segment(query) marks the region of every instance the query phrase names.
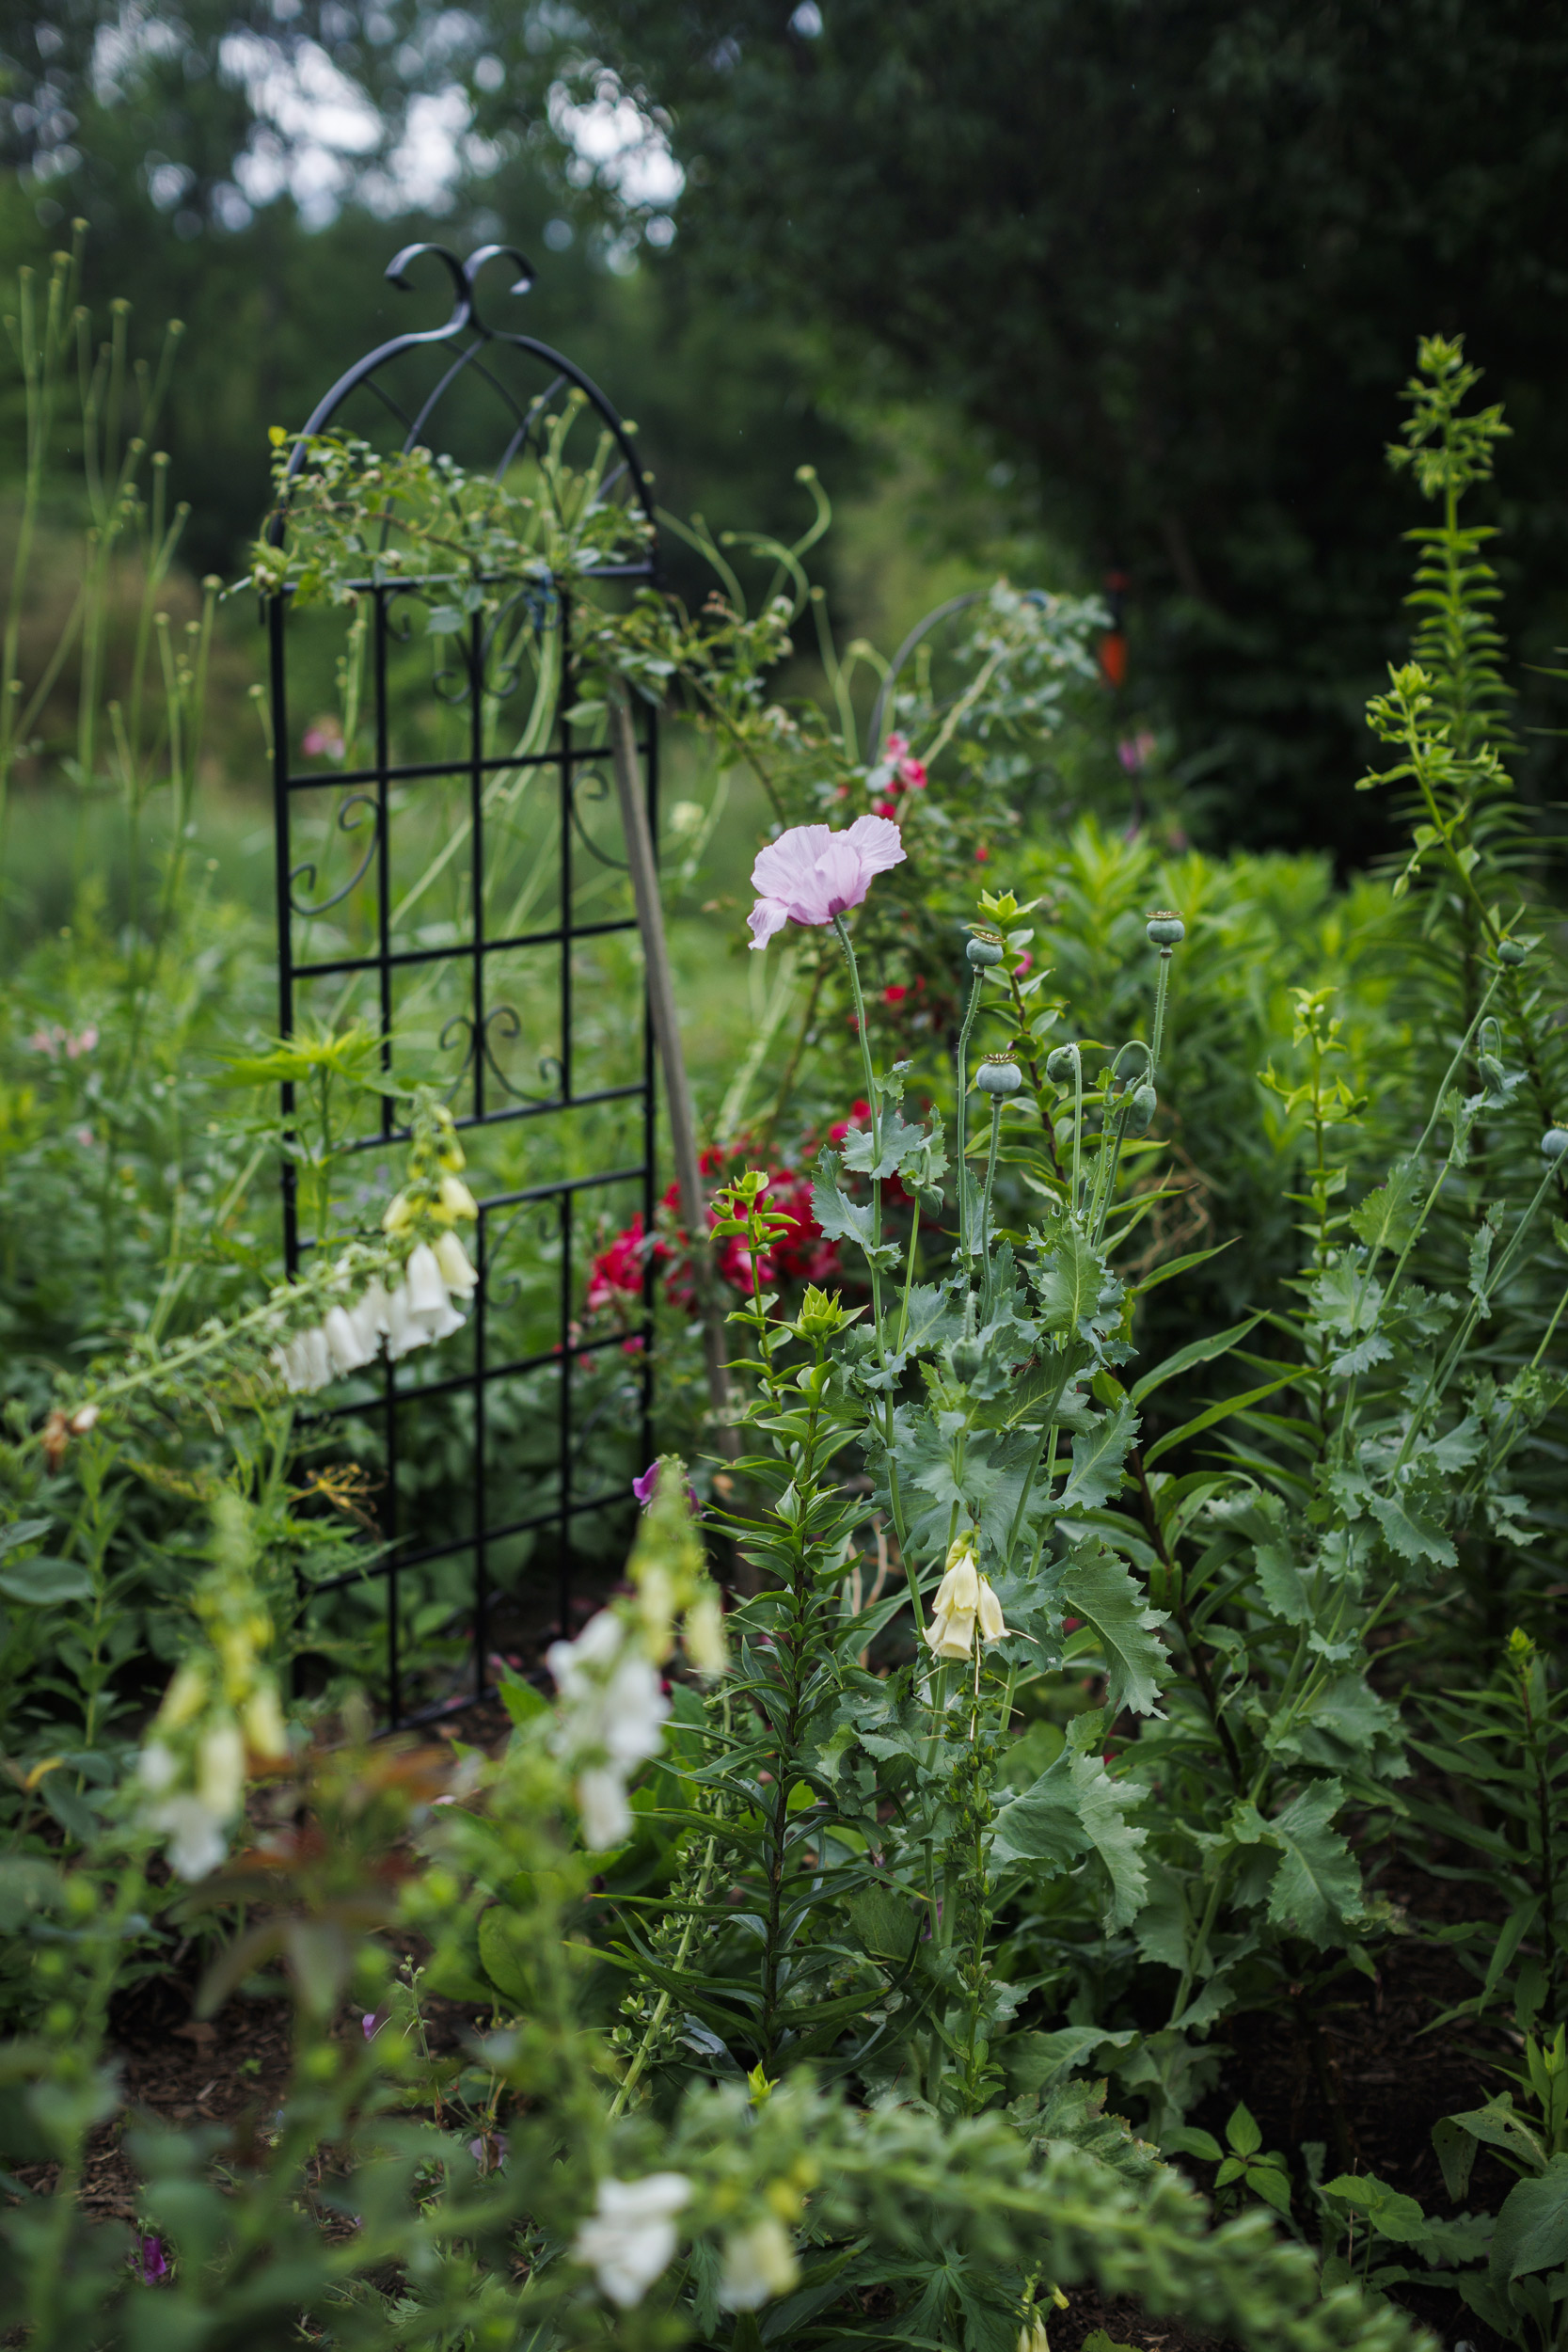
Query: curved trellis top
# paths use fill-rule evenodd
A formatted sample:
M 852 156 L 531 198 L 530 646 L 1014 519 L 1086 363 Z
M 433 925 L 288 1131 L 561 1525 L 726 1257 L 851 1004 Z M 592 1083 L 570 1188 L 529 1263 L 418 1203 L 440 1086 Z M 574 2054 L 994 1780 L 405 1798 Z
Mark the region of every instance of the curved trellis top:
M 324 1493 L 369 1493 L 380 1550 L 371 1571 L 305 1581 L 305 1648 L 325 1658 L 362 1653 L 369 1610 L 385 1653 L 380 1712 L 392 1724 L 434 1715 L 493 1689 L 497 1656 L 529 1659 L 549 1634 L 574 1631 L 583 1592 L 624 1560 L 633 1478 L 649 1460 L 656 1178 L 655 1066 L 644 973 L 601 698 L 579 673 L 579 624 L 657 577 L 654 510 L 630 428 L 591 377 L 545 342 L 492 325 L 475 298 L 480 273 L 507 260 L 514 296 L 531 289 L 533 272 L 513 248 L 486 245 L 463 262 L 440 246 L 411 245 L 386 272 L 397 287 L 427 255 L 449 275 L 456 298 L 446 323 L 394 335 L 348 370 L 317 404 L 292 449 L 267 538 L 283 551 L 307 532 L 304 483 L 319 460 L 328 500 L 340 460 L 349 506 L 360 444 L 380 461 L 427 452 L 435 474 L 415 469 L 423 522 L 467 485 L 499 485 L 481 556 L 438 520 L 424 540 L 464 550 L 466 576 L 387 557 L 388 516 L 406 476 L 388 465 L 388 500 L 344 549 L 331 597 L 294 595 L 283 565 L 268 600 L 281 1034 L 309 1042 L 357 1028 L 377 1066 L 368 1086 L 329 1106 L 309 1078 L 283 1089 L 285 1248 L 289 1264 L 381 1213 L 402 1134 L 400 1101 L 417 1084 L 438 1089 L 461 1129 L 479 1212 L 468 1321 L 436 1349 L 349 1376 L 314 1414 Z M 606 1315 L 594 1265 L 616 1232 L 641 1248 L 642 1296 Z M 634 754 L 657 840 L 657 713 L 638 697 Z M 541 546 L 516 535 L 545 515 L 571 526 Z
M 600 496 L 634 499 L 648 525 L 648 555 L 640 561 L 596 566 L 597 577 L 657 577 L 657 524 L 653 501 L 627 424 L 601 389 L 568 358 L 535 337 L 491 326 L 479 311 L 477 278 L 494 261 L 510 261 L 518 274 L 505 292 L 513 297 L 529 294 L 536 281 L 533 267 L 517 248 L 493 243 L 478 247 L 465 262 L 444 246 L 419 241 L 400 250 L 384 274 L 400 291 L 410 292 L 409 266 L 428 254 L 444 265 L 456 296 L 451 314 L 442 326 L 395 335 L 354 364 L 316 404 L 292 453 L 285 480 L 293 483 L 308 461 L 309 437 L 341 426 L 344 412 L 358 394 L 369 395 L 370 416 L 356 427 L 373 441 L 377 419 L 397 428 L 401 452 L 437 445 L 459 456 L 458 441 L 475 445 L 474 464 L 487 464 L 497 481 L 539 448 L 560 393 L 578 391 L 614 440 L 621 463 L 602 483 Z M 514 385 L 496 362 L 502 352 L 516 353 L 526 364 Z M 288 519 L 281 503 L 269 523 L 268 537 L 280 544 Z M 543 388 L 530 391 L 526 380 L 543 375 Z

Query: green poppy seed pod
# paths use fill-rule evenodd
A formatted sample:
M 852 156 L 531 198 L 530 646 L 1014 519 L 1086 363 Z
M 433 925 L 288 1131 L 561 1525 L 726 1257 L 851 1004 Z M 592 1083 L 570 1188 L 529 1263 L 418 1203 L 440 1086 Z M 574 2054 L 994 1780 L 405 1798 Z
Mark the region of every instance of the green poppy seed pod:
M 1053 1084 L 1064 1085 L 1070 1082 L 1074 1072 L 1076 1049 L 1069 1044 L 1055 1048 L 1048 1057 L 1045 1067 L 1048 1079 Z
M 1543 1136 L 1540 1148 L 1543 1154 L 1548 1160 L 1556 1161 L 1568 1152 L 1568 1130 L 1553 1126 Z
M 1528 949 L 1521 942 L 1510 937 L 1505 937 L 1497 944 L 1497 954 L 1498 962 L 1509 967 L 1517 967 L 1526 961 Z
M 1167 910 L 1152 912 L 1147 920 L 1146 933 L 1149 943 L 1163 948 L 1174 946 L 1185 937 L 1185 923 L 1179 914 Z
M 989 968 L 998 965 L 1004 961 L 1005 947 L 1000 934 L 985 929 L 973 930 L 966 945 L 966 956 L 972 966 Z
M 976 1377 L 984 1363 L 984 1351 L 977 1339 L 972 1337 L 955 1342 L 950 1350 L 950 1365 L 956 1378 L 967 1385 Z
M 993 1096 L 1008 1096 L 1019 1090 L 1022 1083 L 1022 1071 L 1010 1055 L 988 1056 L 981 1063 L 975 1076 L 975 1084 L 979 1089 Z
M 1495 1089 L 1499 1089 L 1505 1084 L 1506 1073 L 1503 1065 L 1497 1057 L 1489 1053 L 1482 1053 L 1478 1057 L 1478 1069 L 1487 1086 Z
M 1127 1133 L 1139 1136 L 1147 1132 L 1157 1109 L 1157 1094 L 1153 1086 L 1146 1082 L 1138 1087 L 1132 1095 L 1127 1120 Z

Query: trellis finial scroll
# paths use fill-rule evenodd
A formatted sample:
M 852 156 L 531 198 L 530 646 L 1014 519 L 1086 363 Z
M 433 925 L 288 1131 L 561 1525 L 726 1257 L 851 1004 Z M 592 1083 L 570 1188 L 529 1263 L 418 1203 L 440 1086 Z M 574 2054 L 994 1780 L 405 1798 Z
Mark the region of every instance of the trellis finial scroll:
M 598 1575 L 625 1555 L 632 1477 L 650 1458 L 651 1322 L 600 1332 L 586 1306 L 597 1225 L 655 1230 L 655 1056 L 616 804 L 578 789 L 609 755 L 578 720 L 574 621 L 581 600 L 619 596 L 658 578 L 653 505 L 630 432 L 594 380 L 547 342 L 490 323 L 475 297 L 480 274 L 505 260 L 513 297 L 529 293 L 534 273 L 515 247 L 486 245 L 464 260 L 426 243 L 400 251 L 386 275 L 403 290 L 426 254 L 446 269 L 455 300 L 445 323 L 392 336 L 339 378 L 289 448 L 267 541 L 281 551 L 322 449 L 445 458 L 538 506 L 567 483 L 588 482 L 600 525 L 595 556 L 541 585 L 539 563 L 519 545 L 517 569 L 393 571 L 372 545 L 337 599 L 356 616 L 344 651 L 335 653 L 280 570 L 269 601 L 281 1031 L 361 1021 L 376 1037 L 381 1091 L 345 1146 L 367 1202 L 402 1136 L 399 1089 L 424 1082 L 450 1099 L 479 1201 L 478 1282 L 466 1329 L 408 1367 L 388 1362 L 328 1395 L 310 1438 L 369 1462 L 381 1549 L 370 1575 L 308 1586 L 308 1635 L 327 1658 L 364 1645 L 367 1618 L 383 1645 L 382 1713 L 395 1724 L 481 1696 L 492 1686 L 494 1654 L 525 1655 L 552 1630 L 570 1630 Z M 303 1229 L 292 1159 L 284 1170 L 285 1248 L 291 1269 L 326 1236 Z M 657 839 L 657 732 L 652 711 L 639 705 L 636 750 Z M 314 710 L 334 674 L 341 709 L 329 726 Z M 285 1087 L 284 1126 L 297 1129 L 306 1106 Z

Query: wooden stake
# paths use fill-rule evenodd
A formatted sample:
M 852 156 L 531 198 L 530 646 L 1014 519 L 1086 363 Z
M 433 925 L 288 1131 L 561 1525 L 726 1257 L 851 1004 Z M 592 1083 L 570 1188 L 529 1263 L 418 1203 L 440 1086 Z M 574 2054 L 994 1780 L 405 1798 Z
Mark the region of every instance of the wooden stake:
M 731 1460 L 738 1454 L 738 1434 L 730 1421 L 731 1396 L 725 1365 L 728 1353 L 722 1307 L 716 1289 L 708 1242 L 707 1206 L 701 1178 L 692 1103 L 686 1067 L 662 912 L 656 858 L 648 822 L 631 710 L 625 686 L 611 684 L 609 709 L 615 782 L 643 951 L 650 1009 L 665 1081 L 670 1136 L 683 1221 L 692 1241 L 694 1274 L 703 1314 L 711 1411 L 719 1448 Z

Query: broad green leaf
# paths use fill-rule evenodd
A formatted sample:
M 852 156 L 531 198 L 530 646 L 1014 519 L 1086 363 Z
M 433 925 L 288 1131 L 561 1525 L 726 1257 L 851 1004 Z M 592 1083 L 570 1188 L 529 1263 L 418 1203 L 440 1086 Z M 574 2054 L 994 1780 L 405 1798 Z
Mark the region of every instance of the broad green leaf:
M 82 1564 L 39 1555 L 0 1571 L 0 1593 L 9 1599 L 34 1606 L 47 1606 L 90 1598 L 94 1590 L 91 1575 Z
M 911 1904 L 888 1887 L 873 1884 L 862 1888 L 849 1898 L 846 1906 L 855 1934 L 865 1950 L 873 1959 L 901 1963 L 908 1959 L 918 1936 L 920 1921 Z
M 1052 1506 L 1058 1516 L 1069 1517 L 1103 1507 L 1121 1487 L 1125 1460 L 1135 1443 L 1140 1425 L 1139 1417 L 1131 1401 L 1124 1398 L 1112 1412 L 1098 1419 L 1089 1429 L 1074 1434 L 1070 1468 L 1065 1486 Z
M 1303 1936 L 1321 1947 L 1332 1941 L 1346 1922 L 1360 1914 L 1362 1899 L 1361 1872 L 1343 1836 L 1329 1825 L 1344 1796 L 1340 1782 L 1334 1778 L 1308 1785 L 1269 1825 L 1271 1837 L 1281 1846 L 1281 1856 L 1271 1885 L 1268 1916 L 1273 1925 Z
M 1449 2198 L 1457 2203 L 1467 2192 L 1477 2147 L 1476 2139 L 1452 2117 L 1445 2117 L 1433 2126 L 1431 2136 L 1433 2147 L 1437 2154 Z
M 1138 1379 L 1130 1391 L 1133 1405 L 1141 1405 L 1147 1396 L 1167 1381 L 1225 1353 L 1251 1332 L 1261 1319 L 1261 1313 L 1256 1313 L 1225 1330 L 1193 1342 L 1175 1352 Z
M 1502 2203 L 1489 2252 L 1489 2266 L 1494 2281 L 1511 2283 L 1523 2277 L 1558 2268 L 1568 2262 L 1568 2154 L 1552 2155 L 1542 2176 L 1519 2181 Z
M 1161 1677 L 1169 1661 L 1156 1632 L 1166 1617 L 1148 1606 L 1147 1597 L 1124 1564 L 1092 1539 L 1076 1548 L 1067 1565 L 1061 1587 L 1066 1609 L 1087 1619 L 1099 1636 L 1108 1665 L 1106 1705 L 1113 1719 L 1125 1706 L 1143 1715 L 1158 1715 Z
M 1070 1217 L 1062 1219 L 1037 1268 L 1035 1278 L 1046 1330 L 1087 1336 L 1087 1327 L 1100 1312 L 1107 1292 L 1119 1295 L 1119 1285 L 1109 1273 L 1102 1259 Z
M 501 1904 L 495 1904 L 482 1913 L 478 1927 L 478 1945 L 481 1961 L 492 1983 L 509 1999 L 524 2006 L 531 2000 L 534 1989 L 528 1967 L 526 1933 L 521 1916 Z
M 1098 2026 L 1069 2026 L 1047 2031 L 1033 2031 L 1012 2036 L 1005 2044 L 1003 2058 L 1009 2090 L 1015 2093 L 1041 2091 L 1101 2048 L 1122 2049 L 1135 2039 L 1135 2028 L 1109 2031 Z
M 1373 2229 L 1392 2243 L 1423 2247 L 1430 2242 L 1431 2227 L 1418 2201 L 1391 2187 L 1375 2174 L 1341 2175 L 1323 2185 L 1322 2194 L 1364 2214 Z
M 1259 1594 L 1270 1613 L 1290 1625 L 1304 1626 L 1310 1618 L 1310 1610 L 1302 1576 L 1286 1544 L 1271 1543 L 1257 1545 L 1255 1553 Z
M 1041 1862 L 1060 1870 L 1091 1850 L 1100 1855 L 1113 1884 L 1107 1924 L 1118 1927 L 1130 1925 L 1144 1899 L 1148 1882 L 1140 1851 L 1148 1833 L 1130 1827 L 1125 1814 L 1148 1793 L 1135 1784 L 1113 1780 L 1087 1743 L 1101 1735 L 1102 1716 L 1080 1717 L 1071 1728 L 1069 1746 L 1032 1786 L 997 1810 L 992 1835 L 992 1862 Z
M 96 1809 L 87 1798 L 72 1789 L 60 1772 L 53 1772 L 39 1786 L 45 1807 L 74 1840 L 83 1844 L 90 1843 L 99 1834 L 101 1825 Z
M 41 1537 L 54 1522 L 47 1518 L 15 1521 L 0 1529 L 0 1556 L 12 1549 Z
M 1442 1528 L 1414 1508 L 1407 1507 L 1404 1497 L 1372 1496 L 1370 1506 L 1392 1549 L 1405 1562 L 1450 1566 L 1456 1564 L 1457 1554 L 1453 1545 Z
M 1447 2119 L 1481 2144 L 1498 2148 L 1537 2173 L 1544 2171 L 1547 2160 L 1545 2149 L 1536 2132 L 1513 2108 L 1511 2093 L 1503 2093 L 1479 2109 L 1458 2113 Z
M 1350 1222 L 1357 1236 L 1375 1253 L 1379 1248 L 1399 1252 L 1414 1232 L 1418 1213 L 1421 1174 L 1419 1164 L 1411 1160 L 1395 1161 L 1384 1184 L 1365 1197 L 1351 1216 Z
M 1227 2124 L 1227 2140 L 1232 2152 L 1243 2158 L 1252 2156 L 1260 2150 L 1262 2142 L 1261 2130 L 1244 2103 L 1238 2103 Z

